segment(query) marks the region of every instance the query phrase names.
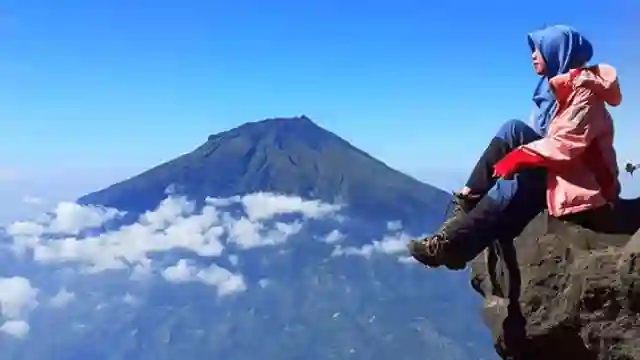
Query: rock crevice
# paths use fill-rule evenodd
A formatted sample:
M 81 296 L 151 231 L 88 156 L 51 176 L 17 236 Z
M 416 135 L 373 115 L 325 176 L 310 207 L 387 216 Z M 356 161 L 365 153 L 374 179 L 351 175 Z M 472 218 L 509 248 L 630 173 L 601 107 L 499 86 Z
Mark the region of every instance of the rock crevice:
M 474 289 L 484 297 L 483 318 L 492 333 L 496 350 L 503 359 L 525 360 L 542 359 L 563 359 L 606 360 L 640 359 L 640 230 L 640 199 L 620 201 L 596 226 L 586 228 L 542 214 L 532 221 L 519 237 L 513 241 L 496 243 L 474 259 L 471 265 L 471 282 Z

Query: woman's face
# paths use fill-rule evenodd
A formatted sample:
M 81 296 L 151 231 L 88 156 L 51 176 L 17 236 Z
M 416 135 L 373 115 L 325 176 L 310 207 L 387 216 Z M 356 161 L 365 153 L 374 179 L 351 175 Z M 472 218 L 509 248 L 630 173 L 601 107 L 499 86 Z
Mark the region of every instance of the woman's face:
M 535 72 L 539 75 L 544 75 L 544 74 L 546 70 L 546 65 L 541 53 L 537 48 L 532 54 L 532 59 L 533 65 Z

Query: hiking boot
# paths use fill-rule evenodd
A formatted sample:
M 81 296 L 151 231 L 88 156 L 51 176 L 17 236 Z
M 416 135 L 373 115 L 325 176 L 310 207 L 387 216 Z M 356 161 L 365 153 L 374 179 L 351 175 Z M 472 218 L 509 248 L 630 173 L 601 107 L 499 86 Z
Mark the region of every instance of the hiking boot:
M 452 202 L 453 206 L 452 214 L 445 220 L 437 231 L 438 232 L 443 232 L 458 220 L 459 220 L 471 211 L 478 203 L 482 197 L 481 195 L 472 195 L 468 194 L 464 195 L 457 192 L 453 192 L 453 198 Z
M 466 262 L 460 259 L 456 253 L 452 243 L 450 242 L 445 233 L 437 233 L 420 240 L 412 240 L 407 246 L 413 258 L 428 267 L 438 267 L 443 265 L 452 270 L 460 270 L 465 268 Z
M 443 223 L 434 235 L 428 236 L 420 240 L 412 240 L 407 246 L 411 254 L 416 260 L 429 267 L 437 267 L 444 265 L 450 269 L 455 270 L 464 269 L 466 265 L 465 261 L 459 259 L 452 247 L 448 234 L 460 224 L 471 210 L 478 204 L 483 195 L 464 195 L 453 191 L 453 209 L 452 213 Z

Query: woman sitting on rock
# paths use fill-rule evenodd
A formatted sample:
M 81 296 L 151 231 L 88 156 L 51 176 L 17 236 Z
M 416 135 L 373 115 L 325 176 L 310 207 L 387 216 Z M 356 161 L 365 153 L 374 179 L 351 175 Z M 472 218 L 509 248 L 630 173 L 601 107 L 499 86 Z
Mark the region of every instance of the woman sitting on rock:
M 586 66 L 593 54 L 592 44 L 572 27 L 556 25 L 529 34 L 528 38 L 535 71 L 542 77 L 533 95 L 534 110 L 532 127 L 519 120 L 510 120 L 500 128 L 478 161 L 465 187 L 454 195 L 455 208 L 453 214 L 436 233 L 421 240 L 414 240 L 408 246 L 413 258 L 432 268 L 443 265 L 451 269 L 462 269 L 470 261 L 494 241 L 510 240 L 519 235 L 527 224 L 547 206 L 550 215 L 560 218 L 586 214 L 600 210 L 618 198 L 620 190 L 613 139 L 614 129 L 612 119 L 605 105 L 617 106 L 622 100 L 615 69 L 608 65 Z

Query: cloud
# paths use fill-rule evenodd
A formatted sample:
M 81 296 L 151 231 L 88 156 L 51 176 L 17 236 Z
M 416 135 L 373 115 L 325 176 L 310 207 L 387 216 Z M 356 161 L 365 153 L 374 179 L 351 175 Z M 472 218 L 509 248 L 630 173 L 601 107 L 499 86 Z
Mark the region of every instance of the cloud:
M 0 278 L 0 313 L 4 318 L 13 319 L 24 319 L 30 311 L 37 307 L 38 303 L 37 299 L 38 289 L 32 287 L 30 281 L 23 277 L 12 277 L 8 278 Z
M 153 275 L 152 263 L 150 259 L 146 258 L 133 266 L 130 276 L 130 280 L 137 281 L 142 281 L 146 280 Z
M 3 323 L 0 327 L 0 332 L 10 335 L 14 337 L 21 339 L 27 336 L 30 330 L 30 326 L 27 322 L 20 320 L 10 320 Z
M 264 224 L 250 220 L 250 218 L 242 218 L 236 221 L 229 222 L 229 242 L 233 243 L 244 249 L 248 249 L 258 247 L 281 244 L 287 241 L 290 236 L 299 233 L 302 229 L 302 223 L 298 222 L 290 223 L 276 222 L 271 229 L 267 229 Z
M 209 285 L 216 286 L 219 295 L 223 296 L 243 291 L 247 289 L 244 279 L 241 275 L 232 273 L 228 270 L 219 266 L 213 264 L 206 268 L 201 270 L 195 275 L 199 280 Z
M 225 199 L 208 199 L 205 206 L 199 210 L 183 196 L 169 196 L 154 210 L 142 214 L 137 222 L 97 235 L 83 237 L 79 235 L 83 230 L 101 225 L 123 214 L 116 210 L 93 206 L 82 206 L 72 203 L 60 203 L 52 213 L 38 220 L 14 222 L 6 230 L 13 238 L 13 248 L 17 253 L 24 254 L 26 249 L 33 249 L 33 257 L 36 261 L 47 264 L 76 263 L 83 266 L 85 272 L 98 272 L 109 270 L 132 268 L 132 278 L 142 279 L 154 270 L 149 254 L 177 249 L 189 250 L 202 257 L 219 257 L 227 245 L 234 245 L 241 250 L 283 244 L 303 229 L 305 219 L 315 219 L 333 214 L 341 207 L 316 201 L 308 201 L 295 197 L 259 193 Z M 276 221 L 271 217 L 287 213 L 299 214 L 304 218 L 288 222 Z M 242 204 L 245 215 L 233 216 L 224 208 L 233 204 Z
M 196 266 L 190 265 L 186 259 L 180 259 L 176 264 L 165 269 L 162 276 L 168 281 L 178 283 L 182 283 L 198 281 L 202 283 L 216 287 L 219 295 L 222 296 L 228 295 L 246 290 L 247 286 L 242 275 L 233 273 L 226 269 L 215 264 L 213 264 L 206 268 L 198 269 Z
M 419 264 L 419 263 L 416 259 L 411 256 L 400 256 L 398 259 L 399 262 L 407 264 Z
M 126 213 L 116 209 L 65 202 L 59 203 L 49 212 L 30 220 L 12 222 L 5 230 L 11 239 L 10 248 L 24 261 L 32 261 L 45 266 L 66 266 L 66 271 L 89 275 L 109 271 L 120 271 L 132 281 L 141 282 L 155 277 L 172 284 L 198 284 L 211 287 L 220 298 L 244 292 L 249 286 L 239 266 L 242 262 L 243 254 L 258 248 L 279 246 L 295 239 L 304 239 L 305 228 L 311 221 L 330 220 L 341 224 L 350 219 L 339 212 L 343 206 L 289 196 L 258 193 L 227 198 L 208 198 L 200 208 L 184 197 L 170 193 L 155 209 L 139 215 L 135 221 L 122 225 L 116 221 Z M 29 334 L 28 316 L 39 304 L 37 298 L 39 292 L 25 277 L 0 278 L 0 332 L 22 339 Z M 406 256 L 406 244 L 412 237 L 402 231 L 402 225 L 398 220 L 386 223 L 387 234 L 372 243 L 359 246 L 344 246 L 345 234 L 340 227 L 320 236 L 309 233 L 308 241 L 318 240 L 333 249 L 332 256 L 360 256 L 369 258 L 376 254 L 386 254 L 397 257 L 401 263 L 412 263 L 412 258 Z M 50 308 L 62 308 L 75 302 L 77 295 L 72 289 L 62 288 L 46 302 Z M 128 292 L 121 297 L 120 303 L 135 306 L 141 304 L 141 299 Z M 156 255 L 180 249 L 178 258 L 166 263 L 167 256 Z M 267 287 L 272 281 L 263 276 L 254 286 Z M 95 308 L 101 309 L 109 304 L 103 303 Z M 283 247 L 279 251 L 291 251 Z
M 345 236 L 339 230 L 335 229 L 328 234 L 323 238 L 321 240 L 326 243 L 331 244 L 341 241 Z
M 318 200 L 304 200 L 299 197 L 295 197 L 282 195 L 276 195 L 264 193 L 256 193 L 242 197 L 241 201 L 247 214 L 249 219 L 253 221 L 271 218 L 276 215 L 288 213 L 300 213 L 309 218 L 319 218 L 333 213 L 340 209 L 341 205 L 329 204 L 324 203 Z
M 125 304 L 127 304 L 131 306 L 136 306 L 140 304 L 140 299 L 134 296 L 127 292 L 123 297 L 122 300 Z
M 6 321 L 0 327 L 0 331 L 18 338 L 23 338 L 29 333 L 29 326 L 26 320 L 30 312 L 38 306 L 37 296 L 39 291 L 33 287 L 28 279 L 21 277 L 11 277 L 9 278 L 0 278 L 0 315 Z
M 258 281 L 258 283 L 261 288 L 265 288 L 269 285 L 270 281 L 269 279 L 263 278 Z
M 124 271 L 132 281 L 144 281 L 155 276 L 173 284 L 197 283 L 214 288 L 218 295 L 222 297 L 246 291 L 248 285 L 242 273 L 236 270 L 243 252 L 258 248 L 282 245 L 295 238 L 295 234 L 302 234 L 308 222 L 325 219 L 344 221 L 348 219 L 339 213 L 343 206 L 289 196 L 259 193 L 227 198 L 208 198 L 200 208 L 183 196 L 171 194 L 154 209 L 139 215 L 136 221 L 119 226 L 116 220 L 125 213 L 115 209 L 64 202 L 57 204 L 52 211 L 29 221 L 18 221 L 9 225 L 5 231 L 12 238 L 11 248 L 26 261 L 31 260 L 44 265 L 70 265 L 70 271 L 76 269 L 87 275 L 108 271 Z M 397 255 L 405 251 L 410 236 L 401 231 L 402 223 L 393 220 L 387 224 L 388 234 L 373 243 L 357 247 L 341 245 L 346 234 L 336 228 L 318 239 L 334 248 L 332 256 L 359 256 L 370 257 L 375 253 Z M 29 280 L 22 278 L 12 278 L 9 285 L 0 285 L 0 297 L 5 321 L 24 321 L 28 312 L 38 304 L 36 298 L 38 290 L 30 287 Z M 51 307 L 58 308 L 66 306 L 75 300 L 77 295 L 62 287 L 48 302 Z M 156 254 L 180 249 L 180 258 L 169 264 Z M 140 300 L 127 293 L 122 300 L 128 304 L 138 304 Z M 6 326 L 19 334 L 20 325 L 12 323 Z M 265 278 L 257 282 L 260 287 L 266 287 L 270 281 Z M 17 291 L 1 291 L 14 287 Z M 408 259 L 398 258 L 404 262 Z
M 392 235 L 386 235 L 380 240 L 358 247 L 343 247 L 339 245 L 335 247 L 332 253 L 332 256 L 363 256 L 367 258 L 371 257 L 374 253 L 391 254 L 391 255 L 406 251 L 406 245 L 413 237 L 403 232 Z
M 68 292 L 66 289 L 62 288 L 64 289 L 60 289 L 58 293 L 53 297 L 49 300 L 49 305 L 56 308 L 61 308 L 66 306 L 70 303 L 76 298 L 74 293 L 72 292 Z
M 36 221 L 17 221 L 9 225 L 7 231 L 9 235 L 16 236 L 39 236 L 49 234 L 54 234 L 77 235 L 83 230 L 100 226 L 124 213 L 113 209 L 94 206 L 83 206 L 75 203 L 67 202 L 60 202 L 51 213 L 45 214 Z
M 167 281 L 174 282 L 178 283 L 191 281 L 194 277 L 196 269 L 188 264 L 186 259 L 180 259 L 175 265 L 168 267 L 164 270 L 162 275 Z

